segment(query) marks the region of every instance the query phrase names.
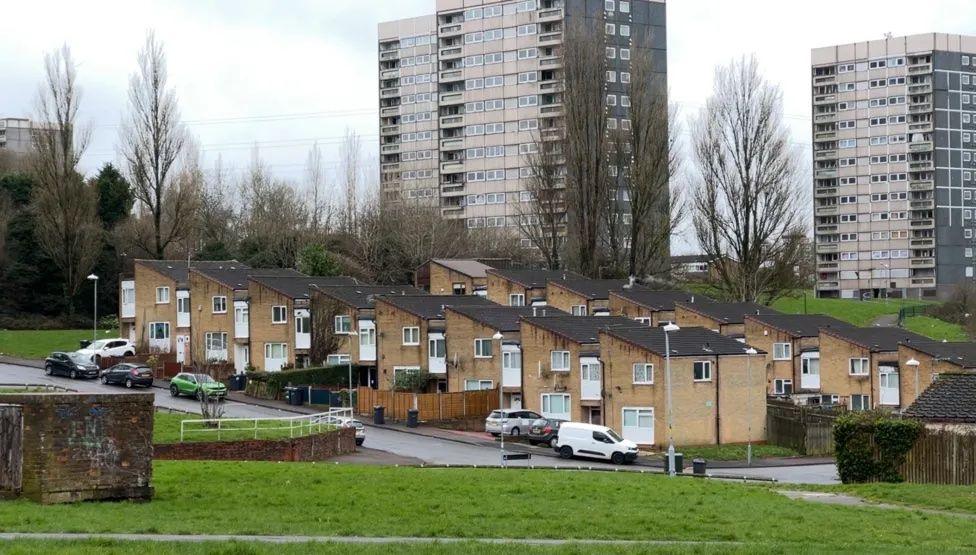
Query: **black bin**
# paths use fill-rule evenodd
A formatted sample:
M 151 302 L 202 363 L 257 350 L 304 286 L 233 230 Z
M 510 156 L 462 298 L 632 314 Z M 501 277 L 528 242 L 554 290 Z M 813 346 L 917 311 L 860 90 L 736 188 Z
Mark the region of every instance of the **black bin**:
M 92 344 L 92 341 L 88 340 L 80 340 L 79 343 L 79 349 L 83 349 L 87 347 Z
M 284 389 L 285 397 L 287 404 L 292 405 L 299 406 L 303 404 L 303 397 L 301 388 L 293 387 L 285 387 Z
M 232 391 L 241 391 L 245 389 L 246 385 L 246 379 L 247 379 L 245 374 L 235 374 L 230 377 L 229 382 L 229 389 Z
M 409 409 L 407 413 L 407 427 L 412 428 L 416 428 L 419 423 L 419 411 L 416 409 Z
M 373 407 L 373 420 L 374 424 L 379 425 L 385 424 L 385 420 L 384 415 L 385 407 L 381 405 L 377 405 Z
M 675 463 L 675 473 L 682 473 L 684 468 L 683 463 L 683 453 L 675 453 L 674 457 Z M 665 472 L 670 472 L 669 457 L 665 453 L 664 462 L 664 468 Z
M 694 458 L 693 461 L 693 474 L 696 476 L 706 476 L 706 460 L 702 458 Z

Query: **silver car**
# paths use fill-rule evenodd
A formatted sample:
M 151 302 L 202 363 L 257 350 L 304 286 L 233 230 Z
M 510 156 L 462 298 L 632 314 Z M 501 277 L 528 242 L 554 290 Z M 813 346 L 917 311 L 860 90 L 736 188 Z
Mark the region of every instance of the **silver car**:
M 521 435 L 523 432 L 527 433 L 533 421 L 542 416 L 532 411 L 517 409 L 501 409 L 492 411 L 490 415 L 486 418 L 485 425 L 486 431 L 497 437 L 503 433 L 506 435 L 517 436 Z

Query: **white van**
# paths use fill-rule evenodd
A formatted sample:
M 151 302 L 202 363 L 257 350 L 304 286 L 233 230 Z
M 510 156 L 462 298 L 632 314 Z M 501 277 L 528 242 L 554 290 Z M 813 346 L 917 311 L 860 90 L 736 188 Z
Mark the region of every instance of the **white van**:
M 570 458 L 574 456 L 590 457 L 608 459 L 615 464 L 631 463 L 635 461 L 638 453 L 637 443 L 624 439 L 611 429 L 605 426 L 584 423 L 566 422 L 560 426 L 555 449 L 562 458 Z

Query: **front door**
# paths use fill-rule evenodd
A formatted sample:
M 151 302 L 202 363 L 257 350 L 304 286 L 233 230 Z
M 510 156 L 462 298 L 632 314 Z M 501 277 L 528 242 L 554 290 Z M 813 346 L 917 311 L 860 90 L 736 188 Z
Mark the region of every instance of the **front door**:
M 649 445 L 654 443 L 654 407 L 626 407 L 622 409 L 622 424 L 621 431 L 622 437 L 641 445 Z
M 808 390 L 820 390 L 820 364 L 819 353 L 804 353 L 801 357 L 801 389 Z
M 359 361 L 376 361 L 376 335 L 375 322 L 372 320 L 358 320 L 359 346 Z
M 879 366 L 879 405 L 897 406 L 900 404 L 899 385 L 899 375 L 897 367 L 887 366 Z
M 514 393 L 510 395 L 510 404 L 509 408 L 516 410 L 522 409 L 522 395 L 520 394 Z
M 597 407 L 588 407 L 588 410 L 586 412 L 587 421 L 591 424 L 599 425 L 603 425 L 602 418 L 602 412 L 601 408 Z
M 446 341 L 443 333 L 429 333 L 428 368 L 428 372 L 435 374 L 442 374 L 446 373 Z
M 249 363 L 249 347 L 246 345 L 242 345 L 236 344 L 234 347 L 234 366 L 237 373 L 244 373 Z
M 187 360 L 187 352 L 189 348 L 190 339 L 188 335 L 178 335 L 176 338 L 176 363 L 185 364 Z

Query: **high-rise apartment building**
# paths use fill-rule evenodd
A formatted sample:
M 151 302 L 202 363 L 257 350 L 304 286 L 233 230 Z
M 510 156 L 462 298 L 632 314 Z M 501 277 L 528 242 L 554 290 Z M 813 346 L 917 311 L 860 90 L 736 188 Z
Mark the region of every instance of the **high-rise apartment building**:
M 976 37 L 931 33 L 812 49 L 814 203 L 817 285 L 819 296 L 849 298 L 882 297 L 945 297 L 956 284 L 974 277 L 974 221 L 976 178 Z
M 566 115 L 561 102 L 562 61 L 559 53 L 567 26 L 577 20 L 604 34 L 609 65 L 606 80 L 609 126 L 627 128 L 629 68 L 632 50 L 648 49 L 661 95 L 666 93 L 665 0 L 436 0 L 436 14 L 380 24 L 378 30 L 381 190 L 383 203 L 423 203 L 439 207 L 445 217 L 462 220 L 468 229 L 509 227 L 516 233 L 521 204 L 532 201 L 525 185 L 531 174 L 526 160 L 539 141 L 557 134 Z
M 31 151 L 33 148 L 32 128 L 30 120 L 25 118 L 0 118 L 0 149 L 20 154 L 25 154 Z

